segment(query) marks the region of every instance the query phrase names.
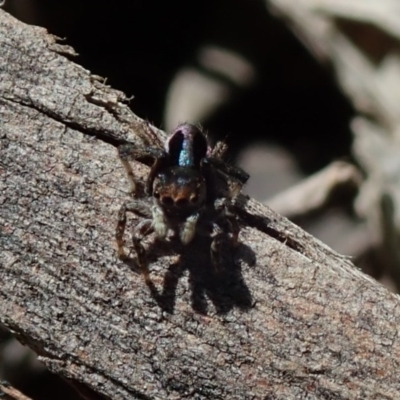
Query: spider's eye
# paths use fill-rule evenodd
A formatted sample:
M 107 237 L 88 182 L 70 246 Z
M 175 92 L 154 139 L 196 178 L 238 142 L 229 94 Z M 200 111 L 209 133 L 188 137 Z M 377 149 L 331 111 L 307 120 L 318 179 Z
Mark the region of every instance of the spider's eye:
M 153 196 L 158 199 L 160 196 L 159 192 L 157 191 L 153 193 Z
M 173 204 L 174 203 L 173 199 L 169 196 L 164 196 L 161 198 L 161 202 L 165 205 L 169 206 Z
M 200 197 L 196 194 L 192 194 L 194 195 L 190 196 L 190 202 L 194 204 L 198 202 L 199 198 Z

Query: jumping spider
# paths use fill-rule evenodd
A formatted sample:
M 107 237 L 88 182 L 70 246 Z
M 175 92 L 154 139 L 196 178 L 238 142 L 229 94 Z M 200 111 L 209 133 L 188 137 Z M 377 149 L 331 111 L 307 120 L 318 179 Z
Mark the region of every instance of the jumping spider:
M 159 239 L 165 239 L 170 230 L 179 237 L 182 244 L 190 244 L 197 231 L 212 235 L 211 258 L 215 266 L 220 265 L 220 247 L 227 236 L 235 247 L 238 243 L 239 226 L 235 215 L 231 210 L 232 202 L 248 179 L 249 175 L 239 168 L 226 164 L 222 159 L 227 149 L 226 145 L 220 142 L 213 149 L 209 146 L 206 136 L 198 127 L 185 123 L 178 126 L 166 140 L 164 149 L 154 146 L 136 146 L 131 143 L 119 146 L 119 156 L 127 172 L 133 195 L 137 195 L 137 187 L 129 160 L 142 161 L 151 167 L 146 184 L 147 199 L 135 199 L 125 202 L 119 211 L 116 238 L 119 258 L 126 258 L 123 246 L 123 236 L 126 224 L 126 214 L 129 212 L 145 218 L 135 226 L 133 233 L 133 245 L 146 282 L 150 282 L 149 272 L 144 248 L 140 241 L 146 236 L 154 232 Z

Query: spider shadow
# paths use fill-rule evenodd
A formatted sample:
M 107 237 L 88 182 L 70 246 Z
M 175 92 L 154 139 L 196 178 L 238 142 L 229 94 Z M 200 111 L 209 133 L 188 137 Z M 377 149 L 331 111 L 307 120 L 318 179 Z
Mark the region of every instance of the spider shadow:
M 231 246 L 224 248 L 221 265 L 218 269 L 213 266 L 210 252 L 211 238 L 207 237 L 197 236 L 190 245 L 182 245 L 179 240 L 173 238 L 172 243 L 161 243 L 156 239 L 147 250 L 147 254 L 154 255 L 149 260 L 151 277 L 151 265 L 158 257 L 164 247 L 166 251 L 173 246 L 174 250 L 180 254 L 179 260 L 169 266 L 164 276 L 162 289 L 160 292 L 151 280 L 148 286 L 153 297 L 161 309 L 168 313 L 173 314 L 175 306 L 177 287 L 180 279 L 187 269 L 189 273 L 189 283 L 191 291 L 191 303 L 194 310 L 204 315 L 208 314 L 208 298 L 213 304 L 219 314 L 225 314 L 235 307 L 245 310 L 251 308 L 253 304 L 252 297 L 242 275 L 241 261 L 251 265 L 255 264 L 255 254 L 248 245 L 240 243 L 235 249 Z

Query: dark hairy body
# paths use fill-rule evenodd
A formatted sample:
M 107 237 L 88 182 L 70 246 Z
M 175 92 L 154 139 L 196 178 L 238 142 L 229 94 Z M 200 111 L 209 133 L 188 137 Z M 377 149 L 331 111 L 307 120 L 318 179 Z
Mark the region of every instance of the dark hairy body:
M 234 248 L 238 243 L 239 226 L 237 219 L 231 208 L 232 202 L 248 179 L 249 175 L 239 168 L 228 164 L 222 161 L 228 147 L 220 141 L 215 147 L 211 148 L 204 133 L 196 126 L 184 122 L 174 130 L 166 141 L 164 149 L 154 146 L 139 146 L 129 143 L 120 146 L 118 150 L 120 158 L 126 170 L 134 198 L 124 203 L 119 212 L 116 236 L 119 258 L 127 258 L 123 245 L 123 240 L 128 212 L 143 218 L 134 228 L 132 240 L 138 263 L 142 270 L 146 283 L 150 282 L 149 272 L 145 249 L 141 241 L 148 235 L 154 232 L 158 239 L 167 240 L 169 232 L 178 237 L 183 245 L 190 244 L 197 232 L 212 236 L 211 249 L 211 259 L 217 269 L 221 261 L 221 247 L 228 239 Z M 130 164 L 131 160 L 151 160 L 151 168 L 146 181 L 146 195 L 142 198 L 137 198 L 137 184 Z

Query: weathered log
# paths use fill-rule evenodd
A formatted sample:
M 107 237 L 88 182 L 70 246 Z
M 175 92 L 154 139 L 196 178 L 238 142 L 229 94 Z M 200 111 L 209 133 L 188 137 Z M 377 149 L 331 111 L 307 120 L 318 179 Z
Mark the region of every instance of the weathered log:
M 151 274 L 154 284 L 150 291 L 132 263 L 123 263 L 117 259 L 113 241 L 117 209 L 128 196 L 128 186 L 114 146 L 126 140 L 140 140 L 136 133 L 147 125 L 129 111 L 125 95 L 104 85 L 88 71 L 70 61 L 73 50 L 59 43 L 42 28 L 24 25 L 0 10 L 0 207 L 0 323 L 37 352 L 49 369 L 110 399 L 300 399 L 395 399 L 399 392 L 400 340 L 397 333 L 400 320 L 399 298 L 356 269 L 349 261 L 268 208 L 242 196 L 238 212 L 242 220 L 241 245 L 233 263 L 217 274 L 212 268 L 207 249 L 208 241 L 198 239 L 187 249 L 164 246 L 152 249 Z M 142 178 L 148 169 L 136 163 L 135 170 Z

